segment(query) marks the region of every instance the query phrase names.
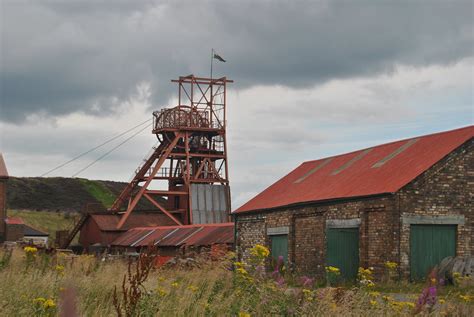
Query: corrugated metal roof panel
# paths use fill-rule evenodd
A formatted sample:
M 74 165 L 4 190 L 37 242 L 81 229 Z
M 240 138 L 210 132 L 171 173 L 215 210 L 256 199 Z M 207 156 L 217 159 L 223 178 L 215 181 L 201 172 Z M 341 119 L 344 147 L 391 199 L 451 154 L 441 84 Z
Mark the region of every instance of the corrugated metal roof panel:
M 156 245 L 161 246 L 178 246 L 182 245 L 188 236 L 192 234 L 200 228 L 197 227 L 189 227 L 185 228 L 179 228 L 167 237 L 159 241 Z
M 122 234 L 111 245 L 124 247 L 131 246 L 144 247 L 153 244 L 159 246 L 173 246 L 178 247 L 182 245 L 191 246 L 200 246 L 218 244 L 232 244 L 234 237 L 234 223 L 223 223 L 219 224 L 204 224 L 196 225 L 174 226 L 147 227 L 133 228 Z
M 150 245 L 154 245 L 158 242 L 160 241 L 175 230 L 177 229 L 173 228 L 170 228 L 166 229 L 162 228 L 155 228 L 153 233 L 138 243 L 136 246 L 144 247 Z
M 24 236 L 49 236 L 49 234 L 39 230 L 30 226 L 25 224 L 24 227 Z
M 186 240 L 185 245 L 193 245 L 197 246 L 217 244 L 232 244 L 234 240 L 234 230 L 232 225 L 227 227 L 206 227 L 202 230 Z
M 138 229 L 134 228 L 129 230 L 124 234 L 120 235 L 115 241 L 114 239 L 114 245 L 121 246 L 130 246 L 140 239 L 144 237 L 144 236 L 152 231 L 152 229 Z
M 345 154 L 304 163 L 236 210 L 235 213 L 259 210 L 285 206 L 305 202 L 313 202 L 344 198 L 366 196 L 396 192 L 451 152 L 463 144 L 474 136 L 474 125 L 459 129 L 385 144 L 371 148 Z
M 3 158 L 3 156 L 0 152 L 0 179 L 5 179 L 9 178 L 9 177 L 5 162 Z

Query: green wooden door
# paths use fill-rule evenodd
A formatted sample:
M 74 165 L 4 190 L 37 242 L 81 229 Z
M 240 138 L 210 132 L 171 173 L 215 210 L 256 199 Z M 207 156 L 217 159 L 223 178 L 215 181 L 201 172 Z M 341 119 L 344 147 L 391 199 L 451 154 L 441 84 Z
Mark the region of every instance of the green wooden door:
M 271 238 L 271 255 L 274 260 L 278 260 L 278 256 L 283 256 L 284 262 L 287 263 L 288 253 L 288 236 L 286 235 L 272 235 Z
M 341 276 L 345 279 L 356 279 L 359 265 L 359 232 L 358 228 L 332 228 L 327 230 L 327 247 L 326 266 L 333 266 L 339 268 L 341 272 Z
M 457 225 L 410 225 L 410 260 L 411 280 L 417 280 L 424 279 L 433 267 L 440 263 L 442 259 L 448 256 L 455 256 L 456 250 L 456 235 Z

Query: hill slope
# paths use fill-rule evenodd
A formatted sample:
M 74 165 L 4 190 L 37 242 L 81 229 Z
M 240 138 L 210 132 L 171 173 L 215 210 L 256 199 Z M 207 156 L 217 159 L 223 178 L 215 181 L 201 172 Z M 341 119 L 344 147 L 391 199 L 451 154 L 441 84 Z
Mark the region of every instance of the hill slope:
M 7 208 L 16 210 L 57 211 L 73 212 L 72 211 L 80 212 L 86 204 L 91 203 L 96 204 L 100 204 L 106 208 L 110 207 L 115 199 L 128 183 L 123 182 L 105 181 L 90 180 L 81 178 L 75 178 L 49 177 L 45 178 L 35 177 L 11 177 L 8 182 L 7 189 Z M 150 203 L 141 201 L 137 208 L 150 210 L 155 209 Z

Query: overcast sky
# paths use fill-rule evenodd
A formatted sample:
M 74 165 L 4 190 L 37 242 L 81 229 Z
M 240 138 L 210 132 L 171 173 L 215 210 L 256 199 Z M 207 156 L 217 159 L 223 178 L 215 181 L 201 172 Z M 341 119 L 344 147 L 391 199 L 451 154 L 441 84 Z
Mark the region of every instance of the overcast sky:
M 16 1 L 0 0 L 0 134 L 0 150 L 4 155 L 10 174 L 16 176 L 36 176 L 117 134 L 151 117 L 151 111 L 175 105 L 174 96 L 176 89 L 169 80 L 188 73 L 208 77 L 211 47 L 228 61 L 215 64 L 215 73 L 236 80 L 229 88 L 228 140 L 230 175 L 234 209 L 304 161 L 354 150 L 398 139 L 471 125 L 474 121 L 474 80 L 473 1 L 463 1 L 229 1 Z M 93 179 L 128 180 L 157 139 L 147 130 L 79 176 Z M 124 139 L 119 139 L 50 175 L 69 177 Z

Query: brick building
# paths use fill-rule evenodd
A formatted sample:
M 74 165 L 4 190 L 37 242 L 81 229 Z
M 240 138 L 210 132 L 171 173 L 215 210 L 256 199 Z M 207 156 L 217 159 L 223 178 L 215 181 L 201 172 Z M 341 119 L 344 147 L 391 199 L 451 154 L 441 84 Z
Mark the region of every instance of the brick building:
M 346 278 L 355 278 L 359 266 L 374 267 L 377 277 L 383 273 L 386 260 L 398 263 L 402 278 L 423 278 L 431 268 L 446 256 L 474 254 L 474 212 L 473 208 L 474 186 L 474 125 L 460 129 L 403 140 L 328 158 L 305 162 L 242 206 L 234 212 L 237 233 L 236 247 L 239 257 L 245 259 L 248 255 L 249 248 L 258 243 L 268 245 L 274 258 L 282 255 L 289 266 L 297 272 L 323 277 L 325 265 L 338 266 Z
M 6 192 L 7 182 L 9 177 L 5 162 L 1 153 L 0 154 L 0 242 L 4 241 L 6 236 L 6 225 L 5 221 L 7 217 L 6 210 Z

